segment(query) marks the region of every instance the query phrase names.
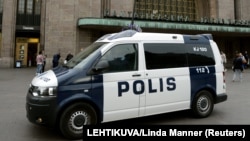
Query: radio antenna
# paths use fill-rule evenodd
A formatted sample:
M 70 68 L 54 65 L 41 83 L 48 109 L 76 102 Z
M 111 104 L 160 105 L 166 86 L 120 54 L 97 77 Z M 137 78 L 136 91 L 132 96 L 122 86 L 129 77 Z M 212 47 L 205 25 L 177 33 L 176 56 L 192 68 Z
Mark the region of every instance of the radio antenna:
M 131 25 L 133 26 L 134 24 L 134 20 L 135 12 L 135 8 L 136 2 L 135 4 L 136 0 L 134 0 L 133 8 L 132 15 Z
M 140 32 L 142 32 L 142 30 L 139 26 L 134 24 L 135 12 L 136 1 L 138 0 L 134 0 L 133 6 L 132 17 L 130 25 L 126 26 L 128 27 L 123 27 L 122 31 L 123 30 L 130 30 L 128 29 L 133 30 Z

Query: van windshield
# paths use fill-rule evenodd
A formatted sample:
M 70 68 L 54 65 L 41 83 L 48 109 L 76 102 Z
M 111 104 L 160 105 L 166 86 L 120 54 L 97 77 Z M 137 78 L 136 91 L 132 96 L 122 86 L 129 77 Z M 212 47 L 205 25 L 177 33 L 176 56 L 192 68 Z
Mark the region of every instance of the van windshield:
M 108 43 L 105 42 L 96 42 L 92 44 L 82 51 L 77 54 L 64 65 L 64 67 L 71 68 L 77 67 L 81 67 L 85 65 L 88 62 L 93 59 L 93 58 L 100 48 L 106 44 Z

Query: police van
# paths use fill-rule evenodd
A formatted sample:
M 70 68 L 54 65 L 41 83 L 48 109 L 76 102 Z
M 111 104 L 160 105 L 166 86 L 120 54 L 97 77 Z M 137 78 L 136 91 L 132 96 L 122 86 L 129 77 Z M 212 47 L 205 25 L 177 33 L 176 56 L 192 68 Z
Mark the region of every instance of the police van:
M 209 116 L 212 112 L 215 104 L 228 100 L 227 99 L 224 68 L 218 47 L 214 41 L 211 34 L 188 35 L 156 33 L 149 33 L 137 32 L 133 30 L 128 30 L 106 35 L 96 41 L 84 50 L 76 55 L 66 64 L 57 67 L 33 78 L 27 94 L 26 103 L 27 117 L 30 122 L 51 127 L 58 127 L 64 136 L 71 139 L 77 139 L 82 138 L 83 126 L 126 119 L 141 117 L 183 110 L 189 110 L 193 112 L 195 116 L 202 118 Z

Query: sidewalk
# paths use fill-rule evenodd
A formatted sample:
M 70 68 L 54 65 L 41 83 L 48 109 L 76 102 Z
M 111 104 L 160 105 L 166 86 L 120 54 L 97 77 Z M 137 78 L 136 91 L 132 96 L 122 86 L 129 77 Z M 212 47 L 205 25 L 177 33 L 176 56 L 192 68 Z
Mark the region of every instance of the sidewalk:
M 30 84 L 31 81 L 35 75 L 35 72 L 36 68 L 34 67 L 30 68 L 1 68 L 0 71 L 0 85 L 1 95 L 1 99 L 8 94 L 15 94 L 26 95 L 26 93 Z
M 0 82 L 4 80 L 4 81 L 21 79 L 22 80 L 30 80 L 33 76 L 34 78 L 36 71 L 35 73 L 36 69 L 35 67 L 31 67 L 27 68 L 1 68 L 0 71 Z
M 228 68 L 226 72 L 226 82 L 227 84 L 234 83 L 249 83 L 250 85 L 250 68 L 244 70 L 242 74 L 243 75 L 243 79 L 242 82 L 237 82 L 239 81 L 232 82 L 233 77 L 233 73 L 234 73 L 232 69 L 230 68 Z

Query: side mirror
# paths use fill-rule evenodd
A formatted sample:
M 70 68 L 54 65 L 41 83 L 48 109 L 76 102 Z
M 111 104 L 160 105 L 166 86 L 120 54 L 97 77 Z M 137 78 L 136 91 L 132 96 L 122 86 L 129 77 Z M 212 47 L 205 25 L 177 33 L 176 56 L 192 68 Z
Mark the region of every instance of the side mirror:
M 101 60 L 101 62 L 100 60 L 92 70 L 94 73 L 98 73 L 108 69 L 109 68 L 109 64 L 107 60 Z

